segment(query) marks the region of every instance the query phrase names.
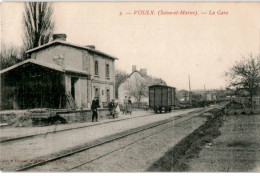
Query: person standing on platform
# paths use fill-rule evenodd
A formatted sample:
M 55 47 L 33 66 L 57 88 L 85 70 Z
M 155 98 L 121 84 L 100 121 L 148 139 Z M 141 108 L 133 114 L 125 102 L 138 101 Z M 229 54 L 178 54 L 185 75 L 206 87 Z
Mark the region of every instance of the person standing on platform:
M 116 108 L 115 109 L 116 113 L 116 117 L 118 117 L 119 112 L 120 114 L 120 109 L 118 100 L 116 100 L 115 103 Z
M 131 115 L 132 113 L 132 104 L 131 97 L 129 97 L 128 102 L 128 108 L 127 109 L 129 114 Z
M 127 112 L 127 107 L 128 103 L 127 96 L 125 96 L 125 98 L 123 100 L 123 114 L 126 114 Z
M 109 104 L 109 108 L 110 114 L 113 118 L 114 120 L 115 116 L 115 104 L 113 99 Z
M 98 115 L 97 108 L 101 107 L 99 106 L 99 102 L 98 97 L 95 97 L 93 101 L 92 102 L 91 108 L 92 112 L 92 121 L 93 123 L 95 119 L 96 121 L 97 123 L 98 121 Z

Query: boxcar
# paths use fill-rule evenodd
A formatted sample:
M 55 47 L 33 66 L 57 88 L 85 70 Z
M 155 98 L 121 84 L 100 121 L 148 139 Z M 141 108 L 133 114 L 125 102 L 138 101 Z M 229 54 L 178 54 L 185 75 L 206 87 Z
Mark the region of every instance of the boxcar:
M 175 104 L 176 91 L 174 87 L 172 87 L 161 85 L 154 85 L 149 87 L 149 108 L 154 109 L 155 113 L 159 112 L 161 113 L 162 111 L 167 112 L 171 112 Z

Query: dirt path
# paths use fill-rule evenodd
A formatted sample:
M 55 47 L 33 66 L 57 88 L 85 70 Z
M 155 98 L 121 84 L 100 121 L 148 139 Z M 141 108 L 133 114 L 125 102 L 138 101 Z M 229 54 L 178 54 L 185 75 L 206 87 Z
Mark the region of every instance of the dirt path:
M 199 157 L 194 159 L 190 160 L 189 165 L 189 171 L 196 172 L 259 172 L 260 170 L 260 115 L 237 115 L 237 116 L 229 116 L 220 129 L 221 135 L 213 141 L 212 146 L 205 146 L 199 154 Z

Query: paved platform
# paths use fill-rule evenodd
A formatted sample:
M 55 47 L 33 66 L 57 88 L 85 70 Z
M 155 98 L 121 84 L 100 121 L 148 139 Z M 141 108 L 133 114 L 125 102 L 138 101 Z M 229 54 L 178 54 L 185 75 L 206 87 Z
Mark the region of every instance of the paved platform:
M 133 118 L 141 117 L 154 114 L 154 111 L 149 111 L 137 110 L 132 113 L 132 115 L 125 115 L 120 113 L 118 118 L 112 119 L 100 119 L 99 122 L 87 122 L 83 123 L 63 124 L 46 126 L 38 127 L 10 127 L 0 128 L 0 141 L 2 141 L 29 136 L 33 136 L 42 134 L 46 134 L 61 131 L 65 131 L 67 130 L 91 126 L 98 125 L 105 123 L 109 123 L 111 122 L 125 120 Z

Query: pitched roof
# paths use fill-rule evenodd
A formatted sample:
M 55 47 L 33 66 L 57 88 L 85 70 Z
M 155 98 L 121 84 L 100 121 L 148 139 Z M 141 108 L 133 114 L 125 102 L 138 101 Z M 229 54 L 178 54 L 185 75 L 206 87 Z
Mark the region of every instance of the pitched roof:
M 59 65 L 46 63 L 38 60 L 33 59 L 29 59 L 27 60 L 26 60 L 22 62 L 16 64 L 12 66 L 0 71 L 0 75 L 14 69 L 27 63 L 30 63 L 38 65 L 49 68 L 53 70 L 59 71 L 62 72 L 70 72 L 86 75 L 91 75 L 87 73 L 87 72 L 75 69 L 75 68 L 70 67 L 66 67 L 64 68 L 60 66 Z
M 142 74 L 140 71 L 136 70 L 133 72 L 128 76 L 124 79 L 119 82 L 117 87 L 118 87 L 123 83 L 129 78 L 130 78 L 132 74 L 136 73 L 140 74 L 143 78 L 148 79 L 154 79 L 156 81 L 160 80 L 163 85 L 166 84 L 164 85 L 168 85 L 161 79 L 153 78 L 145 74 Z
M 123 83 L 129 78 L 130 78 L 133 73 L 137 72 L 138 73 L 143 77 L 143 73 L 142 75 L 141 72 L 136 70 L 136 71 L 133 72 L 119 82 L 117 86 L 118 87 Z
M 114 60 L 118 60 L 119 59 L 115 57 L 108 54 L 102 52 L 98 50 L 94 49 L 84 46 L 73 44 L 65 41 L 59 40 L 55 40 L 53 41 L 48 43 L 35 48 L 31 49 L 25 52 L 28 54 L 42 49 L 43 49 L 53 45 L 58 45 L 58 44 L 72 47 L 80 49 L 86 50 L 90 52 L 92 52 L 96 54 L 104 56 Z

